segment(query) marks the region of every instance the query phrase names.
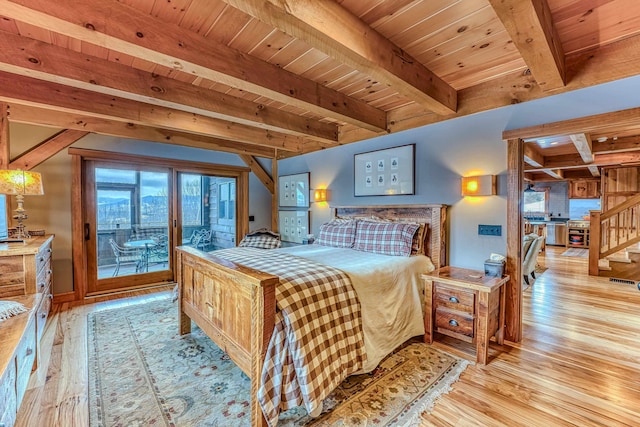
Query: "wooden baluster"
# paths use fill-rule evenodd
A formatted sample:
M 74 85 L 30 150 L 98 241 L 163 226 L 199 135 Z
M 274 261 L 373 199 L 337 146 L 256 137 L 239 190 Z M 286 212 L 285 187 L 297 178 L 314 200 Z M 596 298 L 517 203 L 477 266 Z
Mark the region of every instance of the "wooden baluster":
M 589 247 L 589 275 L 598 276 L 599 272 L 598 264 L 599 262 L 601 250 L 601 232 L 600 211 L 590 211 L 590 239 L 591 239 Z M 605 227 L 606 230 L 609 227 Z

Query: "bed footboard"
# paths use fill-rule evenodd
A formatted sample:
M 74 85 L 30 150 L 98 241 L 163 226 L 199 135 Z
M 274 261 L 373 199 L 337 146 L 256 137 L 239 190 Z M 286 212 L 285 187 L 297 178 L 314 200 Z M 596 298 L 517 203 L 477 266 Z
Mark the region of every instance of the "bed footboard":
M 176 261 L 177 279 L 179 286 L 179 321 L 180 335 L 191 332 L 191 319 L 222 349 L 251 380 L 251 412 L 252 426 L 263 425 L 264 421 L 256 398 L 264 359 L 269 341 L 273 332 L 276 312 L 275 287 L 279 281 L 277 277 L 224 260 L 190 247 L 178 247 Z

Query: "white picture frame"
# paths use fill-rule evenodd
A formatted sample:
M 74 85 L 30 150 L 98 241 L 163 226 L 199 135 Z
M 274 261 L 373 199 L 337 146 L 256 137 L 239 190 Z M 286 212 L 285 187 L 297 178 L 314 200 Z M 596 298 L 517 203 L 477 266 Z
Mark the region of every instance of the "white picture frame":
M 309 186 L 310 178 L 310 172 L 290 175 L 285 175 L 278 177 L 279 187 L 279 207 L 309 208 L 309 204 L 310 190 Z
M 310 233 L 310 222 L 309 211 L 279 210 L 279 217 L 281 240 L 284 242 L 302 243 L 304 238 Z

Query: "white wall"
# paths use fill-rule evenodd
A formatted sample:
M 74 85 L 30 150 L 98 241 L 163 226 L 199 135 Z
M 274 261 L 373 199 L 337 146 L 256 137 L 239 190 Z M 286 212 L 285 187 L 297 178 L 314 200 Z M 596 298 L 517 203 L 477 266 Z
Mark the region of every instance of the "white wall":
M 53 258 L 54 280 L 53 289 L 55 294 L 71 292 L 73 288 L 71 222 L 71 156 L 67 154 L 67 150 L 63 150 L 33 170 L 42 173 L 45 196 L 25 197 L 25 208 L 29 217 L 25 223 L 28 229 L 44 228 L 47 233 L 55 234 Z M 246 166 L 237 155 L 206 150 L 104 136 L 91 134 L 76 142 L 72 147 L 77 147 L 156 157 L 194 161 L 207 163 Z M 57 133 L 59 129 L 10 123 L 11 159 L 40 142 Z M 271 195 L 254 175 L 250 173 L 249 192 L 250 215 L 255 215 L 257 221 L 250 223 L 250 228 L 270 227 L 271 219 Z M 270 162 L 266 162 L 264 167 L 269 170 Z

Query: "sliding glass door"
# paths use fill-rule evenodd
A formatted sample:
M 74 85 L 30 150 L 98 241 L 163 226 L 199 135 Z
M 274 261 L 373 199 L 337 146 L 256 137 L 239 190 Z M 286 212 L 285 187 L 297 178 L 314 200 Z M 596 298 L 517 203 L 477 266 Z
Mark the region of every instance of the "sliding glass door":
M 248 188 L 249 168 L 233 166 L 208 164 L 181 160 L 136 156 L 124 154 L 72 148 L 68 150 L 74 157 L 74 179 L 72 187 L 72 219 L 73 223 L 74 285 L 78 298 L 165 283 L 173 283 L 175 279 L 175 247 L 183 245 L 191 246 L 206 251 L 236 246 L 239 237 L 248 232 Z
M 86 210 L 85 236 L 87 247 L 88 293 L 99 293 L 138 287 L 146 284 L 173 280 L 170 252 L 171 244 L 171 169 L 91 161 L 86 162 L 85 201 Z

